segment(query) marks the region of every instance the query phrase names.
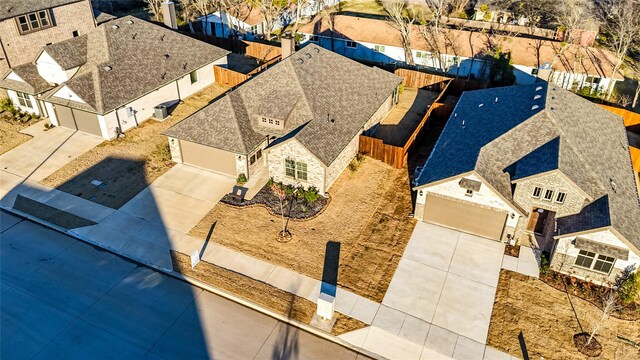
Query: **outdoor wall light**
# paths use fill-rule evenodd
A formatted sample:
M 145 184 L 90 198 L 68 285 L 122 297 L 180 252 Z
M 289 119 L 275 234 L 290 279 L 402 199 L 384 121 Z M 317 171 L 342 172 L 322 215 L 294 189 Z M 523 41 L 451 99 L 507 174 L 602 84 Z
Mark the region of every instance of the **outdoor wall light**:
M 422 196 L 423 196 L 424 192 L 423 194 L 423 190 L 419 190 L 419 195 Z

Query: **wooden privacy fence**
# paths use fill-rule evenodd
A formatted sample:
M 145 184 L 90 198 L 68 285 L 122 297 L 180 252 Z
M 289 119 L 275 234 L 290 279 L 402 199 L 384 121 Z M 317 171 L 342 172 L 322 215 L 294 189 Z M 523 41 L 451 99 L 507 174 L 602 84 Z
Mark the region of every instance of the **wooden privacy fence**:
M 624 121 L 624 125 L 627 127 L 629 126 L 640 125 L 640 114 L 621 108 L 619 108 L 602 104 L 597 104 L 607 110 L 613 113 L 622 117 Z
M 252 57 L 258 59 L 262 61 L 270 61 L 276 58 L 281 57 L 282 53 L 281 47 L 260 43 L 243 40 L 241 42 L 246 46 L 244 49 L 244 55 Z
M 450 80 L 452 78 L 439 75 L 426 73 L 418 71 L 401 68 L 394 70 L 394 74 L 400 77 L 404 77 L 403 84 L 405 87 L 416 88 L 421 88 L 435 84 Z
M 359 142 L 359 152 L 368 156 L 386 163 L 397 168 L 402 168 L 407 160 L 408 152 L 424 127 L 432 116 L 444 116 L 448 117 L 451 113 L 453 109 L 453 105 L 445 104 L 440 102 L 452 81 L 448 81 L 444 88 L 435 100 L 430 106 L 426 113 L 411 135 L 402 147 L 386 144 L 380 139 L 364 135 L 360 135 Z
M 242 83 L 250 78 L 250 75 L 241 73 L 218 65 L 214 65 L 214 74 L 216 83 L 226 86 L 230 87 L 234 87 Z

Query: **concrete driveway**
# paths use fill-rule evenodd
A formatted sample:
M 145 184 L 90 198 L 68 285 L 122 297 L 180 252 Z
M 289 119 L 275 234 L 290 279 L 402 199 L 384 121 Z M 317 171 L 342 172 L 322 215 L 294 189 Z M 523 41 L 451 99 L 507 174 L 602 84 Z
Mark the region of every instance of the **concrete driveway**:
M 42 180 L 66 164 L 102 142 L 104 140 L 97 136 L 60 127 L 56 127 L 48 131 L 33 132 L 34 138 L 0 156 L 0 170 L 23 179 L 27 178 L 37 182 Z
M 208 213 L 223 196 L 231 191 L 236 182 L 233 178 L 179 163 L 163 175 L 119 209 L 122 212 L 163 225 L 167 228 L 187 233 Z
M 497 242 L 422 222 L 418 222 L 383 301 L 383 305 L 398 310 L 446 331 L 462 336 L 485 345 L 498 280 L 503 258 L 504 244 Z

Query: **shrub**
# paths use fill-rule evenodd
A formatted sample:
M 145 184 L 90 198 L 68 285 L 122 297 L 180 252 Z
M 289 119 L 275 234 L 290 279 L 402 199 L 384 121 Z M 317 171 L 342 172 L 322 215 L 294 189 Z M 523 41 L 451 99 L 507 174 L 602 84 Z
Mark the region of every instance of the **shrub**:
M 405 88 L 404 84 L 402 82 L 398 87 L 398 94 L 402 94 L 404 92 Z
M 16 111 L 16 110 L 11 99 L 9 98 L 0 98 L 0 110 L 3 111 L 9 111 L 13 113 Z
M 293 195 L 296 189 L 295 188 L 293 185 L 286 185 L 284 188 L 285 194 L 288 195 Z
M 305 198 L 306 190 L 301 186 L 295 189 L 295 195 L 298 199 L 302 199 Z
M 627 276 L 622 282 L 618 288 L 617 292 L 619 297 L 624 304 L 629 304 L 635 301 L 638 297 L 640 293 L 640 277 L 636 271 Z
M 236 180 L 237 184 L 241 184 L 239 185 L 245 184 L 248 180 L 245 174 L 244 173 L 240 173 L 237 178 Z
M 156 149 L 153 153 L 153 156 L 157 158 L 162 161 L 171 161 L 172 159 L 170 150 L 169 145 L 168 143 L 162 143 L 157 145 Z
M 275 182 L 274 181 L 273 177 L 270 177 L 267 183 L 267 186 L 271 188 Z
M 313 187 L 309 187 L 307 191 L 305 191 L 304 197 L 306 198 L 305 199 L 308 203 L 312 203 L 318 200 L 320 196 L 320 195 L 317 188 Z
M 548 273 L 550 269 L 550 265 L 548 260 L 549 256 L 549 255 L 546 251 L 541 253 L 541 260 L 540 269 L 540 273 L 544 274 Z
M 357 153 L 355 157 L 350 162 L 348 168 L 349 166 L 350 171 L 354 172 L 358 170 L 361 165 L 364 161 L 365 157 L 362 154 L 358 153 Z

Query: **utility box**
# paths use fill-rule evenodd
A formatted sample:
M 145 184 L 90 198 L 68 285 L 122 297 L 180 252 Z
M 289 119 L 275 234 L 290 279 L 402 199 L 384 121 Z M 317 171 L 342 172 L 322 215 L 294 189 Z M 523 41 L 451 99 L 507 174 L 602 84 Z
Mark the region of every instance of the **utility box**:
M 333 318 L 335 301 L 335 297 L 331 295 L 321 292 L 318 298 L 317 307 L 317 315 L 324 319 L 329 320 Z
M 154 117 L 159 120 L 163 120 L 167 118 L 168 116 L 168 110 L 166 105 L 159 105 L 154 107 Z

